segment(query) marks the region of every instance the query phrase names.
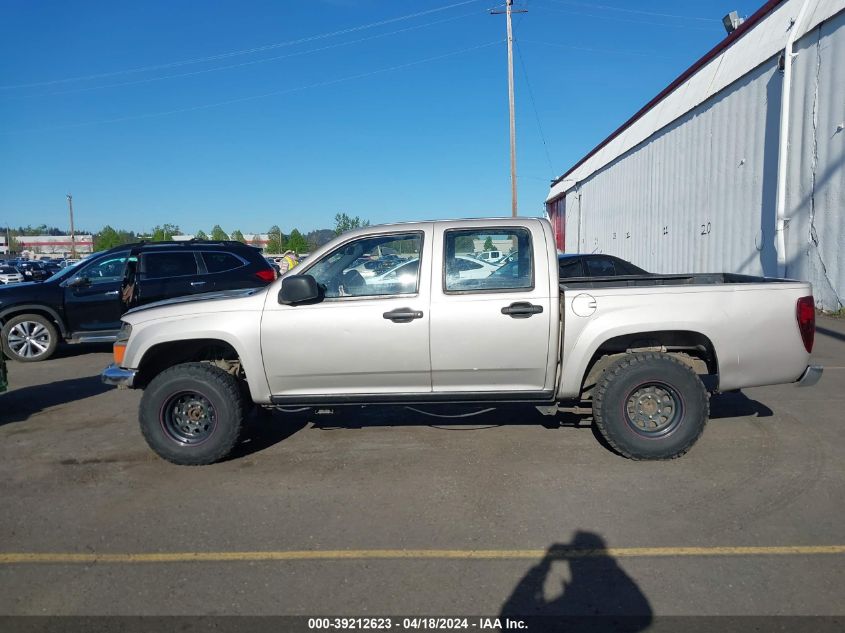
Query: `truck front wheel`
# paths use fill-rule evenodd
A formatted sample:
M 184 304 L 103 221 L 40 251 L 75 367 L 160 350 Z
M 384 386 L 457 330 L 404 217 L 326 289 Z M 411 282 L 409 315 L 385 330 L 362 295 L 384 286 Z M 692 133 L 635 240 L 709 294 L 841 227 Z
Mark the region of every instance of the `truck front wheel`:
M 709 403 L 708 394 L 702 382 L 690 367 L 671 355 L 651 352 L 627 354 L 607 367 L 598 379 L 593 399 L 593 413 L 596 426 L 611 447 L 627 458 L 641 460 L 659 460 L 680 457 L 688 451 L 702 434 L 709 415 Z
M 160 457 L 178 465 L 203 465 L 217 462 L 231 453 L 239 438 L 244 416 L 243 395 L 236 378 L 218 367 L 205 363 L 185 363 L 167 369 L 153 379 L 146 388 L 141 401 L 139 414 L 141 430 L 148 444 Z

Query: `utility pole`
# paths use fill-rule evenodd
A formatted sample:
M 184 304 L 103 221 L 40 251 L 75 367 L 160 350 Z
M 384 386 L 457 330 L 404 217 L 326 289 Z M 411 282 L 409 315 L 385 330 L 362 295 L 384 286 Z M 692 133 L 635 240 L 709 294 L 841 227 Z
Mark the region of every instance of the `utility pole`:
M 71 251 L 71 258 L 74 259 L 76 258 L 75 240 L 74 223 L 74 218 L 72 200 L 72 196 L 69 192 L 66 197 L 68 202 L 70 223 Z
M 517 190 L 516 159 L 515 101 L 514 94 L 513 54 L 512 13 L 526 13 L 526 10 L 513 10 L 513 0 L 506 0 L 506 8 L 504 12 L 506 16 L 508 72 L 509 114 L 511 190 L 512 198 L 512 217 L 518 216 Z M 501 14 L 503 11 L 491 11 L 490 14 Z

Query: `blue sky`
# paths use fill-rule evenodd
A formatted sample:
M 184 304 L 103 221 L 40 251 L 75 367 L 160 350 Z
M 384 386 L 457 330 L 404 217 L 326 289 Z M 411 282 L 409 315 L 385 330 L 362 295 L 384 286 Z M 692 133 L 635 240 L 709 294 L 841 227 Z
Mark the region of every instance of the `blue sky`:
M 0 223 L 67 226 L 66 193 L 73 192 L 77 225 L 95 231 L 105 224 L 139 231 L 170 221 L 189 233 L 219 224 L 226 230 L 263 231 L 277 223 L 286 231 L 329 227 L 339 211 L 381 222 L 510 214 L 505 18 L 487 14 L 497 0 L 453 0 L 157 1 L 146 2 L 5 0 L 0 9 Z M 760 4 L 743 0 L 515 0 L 529 12 L 515 17 L 519 199 L 521 215 L 540 215 L 550 179 L 561 174 L 725 35 L 719 18 L 732 9 L 749 16 Z

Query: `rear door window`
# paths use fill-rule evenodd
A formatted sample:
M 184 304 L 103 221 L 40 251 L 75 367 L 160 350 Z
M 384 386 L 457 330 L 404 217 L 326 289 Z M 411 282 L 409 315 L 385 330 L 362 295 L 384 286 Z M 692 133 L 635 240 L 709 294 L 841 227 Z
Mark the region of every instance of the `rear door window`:
M 172 252 L 154 252 L 142 254 L 142 274 L 145 279 L 154 279 L 198 275 L 197 263 L 194 252 Z
M 583 277 L 584 275 L 581 259 L 577 258 L 566 258 L 559 260 L 559 277 L 562 278 Z
M 617 273 L 613 261 L 604 257 L 595 257 L 587 259 L 587 268 L 590 276 L 615 276 Z
M 244 266 L 244 262 L 233 254 L 224 252 L 203 252 L 202 256 L 208 273 L 218 273 L 232 270 Z
M 534 288 L 533 259 L 529 230 L 522 228 L 491 228 L 447 230 L 444 234 L 444 263 L 443 280 L 445 292 L 484 292 L 514 290 L 529 290 Z M 473 259 L 477 257 L 490 256 L 494 251 L 498 257 L 503 253 L 515 255 L 513 261 L 505 268 L 492 264 L 488 261 Z M 479 246 L 483 247 L 498 246 L 498 250 L 477 251 Z

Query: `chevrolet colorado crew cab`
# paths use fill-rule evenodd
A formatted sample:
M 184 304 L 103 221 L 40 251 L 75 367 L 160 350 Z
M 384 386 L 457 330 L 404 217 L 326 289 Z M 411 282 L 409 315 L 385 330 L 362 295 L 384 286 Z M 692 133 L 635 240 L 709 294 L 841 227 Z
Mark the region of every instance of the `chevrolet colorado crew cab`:
M 783 383 L 815 384 L 823 369 L 808 365 L 815 329 L 814 303 L 809 283 L 728 274 L 630 275 L 560 281 L 552 227 L 546 220 L 517 218 L 426 222 L 368 227 L 343 234 L 268 287 L 190 296 L 150 304 L 127 312 L 114 347 L 114 363 L 102 372 L 103 382 L 144 390 L 139 413 L 141 429 L 150 447 L 166 460 L 185 465 L 209 464 L 227 456 L 239 440 L 245 415 L 253 403 L 268 408 L 396 404 L 523 403 L 551 416 L 562 408 L 591 413 L 598 429 L 617 452 L 632 459 L 667 459 L 684 455 L 700 437 L 708 418 L 710 393 Z M 465 262 L 489 237 L 499 244 L 511 243 L 516 262 L 481 274 Z M 362 263 L 387 256 L 394 264 L 390 272 L 364 277 Z

